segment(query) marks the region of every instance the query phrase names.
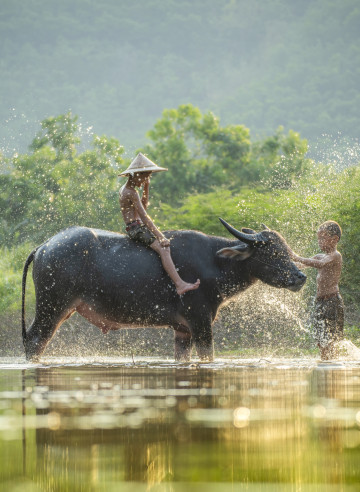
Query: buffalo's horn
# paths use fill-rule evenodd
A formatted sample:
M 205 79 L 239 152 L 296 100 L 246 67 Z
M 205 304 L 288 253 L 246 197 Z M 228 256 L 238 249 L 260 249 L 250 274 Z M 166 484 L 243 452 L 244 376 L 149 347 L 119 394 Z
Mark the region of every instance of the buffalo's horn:
M 267 226 L 265 224 L 261 224 L 261 226 L 262 226 L 264 230 L 270 231 L 271 229 Z
M 233 236 L 242 241 L 249 244 L 256 242 L 264 242 L 264 238 L 262 237 L 261 233 L 251 234 L 249 234 L 239 231 L 226 222 L 226 221 L 219 217 L 219 219 L 224 226 Z

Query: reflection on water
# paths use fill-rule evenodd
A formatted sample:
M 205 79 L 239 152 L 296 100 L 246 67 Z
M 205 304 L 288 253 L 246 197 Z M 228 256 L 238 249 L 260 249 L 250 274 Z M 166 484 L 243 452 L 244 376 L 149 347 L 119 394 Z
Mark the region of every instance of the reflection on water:
M 0 360 L 0 482 L 4 490 L 55 491 L 59 490 L 80 491 L 144 490 L 149 491 L 235 490 L 264 491 L 356 491 L 360 482 L 360 365 L 356 363 L 319 363 L 313 360 L 264 360 L 250 361 L 219 360 L 212 364 L 175 364 L 153 360 L 120 362 L 108 359 L 100 361 L 49 360 L 47 364 L 35 365 L 8 360 Z

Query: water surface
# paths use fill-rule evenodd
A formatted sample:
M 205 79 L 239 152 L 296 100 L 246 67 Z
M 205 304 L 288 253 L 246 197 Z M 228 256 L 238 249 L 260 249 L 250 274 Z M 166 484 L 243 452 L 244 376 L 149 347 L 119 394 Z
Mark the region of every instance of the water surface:
M 46 359 L 40 364 L 29 364 L 24 359 L 0 359 L 0 476 L 1 490 L 46 491 L 226 491 L 358 491 L 360 486 L 360 363 L 348 361 L 323 363 L 313 359 L 255 359 L 251 360 L 219 359 L 211 364 L 180 364 L 152 359 Z

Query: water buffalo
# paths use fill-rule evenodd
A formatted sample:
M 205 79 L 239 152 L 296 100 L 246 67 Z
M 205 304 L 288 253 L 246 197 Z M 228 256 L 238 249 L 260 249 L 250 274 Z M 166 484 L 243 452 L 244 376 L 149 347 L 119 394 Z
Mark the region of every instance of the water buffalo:
M 237 230 L 220 218 L 223 224 L 236 239 L 210 236 L 194 231 L 167 231 L 164 236 L 171 238 L 171 248 L 172 256 L 182 278 L 190 282 L 201 279 L 201 287 L 180 297 L 171 281 L 163 269 L 158 255 L 150 249 L 135 243 L 122 234 L 75 226 L 62 231 L 31 252 L 25 263 L 23 274 L 22 299 L 22 334 L 27 359 L 35 359 L 39 357 L 59 326 L 76 311 L 104 332 L 132 326 L 140 327 L 171 326 L 175 331 L 175 360 L 189 360 L 193 343 L 201 360 L 213 360 L 213 346 L 212 325 L 219 307 L 222 303 L 250 286 L 258 279 L 272 286 L 297 291 L 305 284 L 306 277 L 289 258 L 286 243 L 279 233 L 267 229 L 259 233 L 249 229 Z M 25 326 L 25 290 L 27 271 L 32 260 L 36 299 L 36 311 L 34 320 L 27 332 Z

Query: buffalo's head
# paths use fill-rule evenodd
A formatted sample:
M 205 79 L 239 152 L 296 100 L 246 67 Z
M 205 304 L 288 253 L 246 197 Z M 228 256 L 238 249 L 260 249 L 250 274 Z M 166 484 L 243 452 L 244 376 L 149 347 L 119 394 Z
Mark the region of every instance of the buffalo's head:
M 239 231 L 220 218 L 221 222 L 232 235 L 240 241 L 234 246 L 221 249 L 216 253 L 222 257 L 233 258 L 237 260 L 248 260 L 248 263 L 251 275 L 272 286 L 280 288 L 286 288 L 292 291 L 297 291 L 301 289 L 306 280 L 306 276 L 301 272 L 290 258 L 289 253 L 289 249 L 283 237 L 278 233 L 269 229 L 265 226 L 265 230 L 259 233 L 251 229 L 243 229 Z

